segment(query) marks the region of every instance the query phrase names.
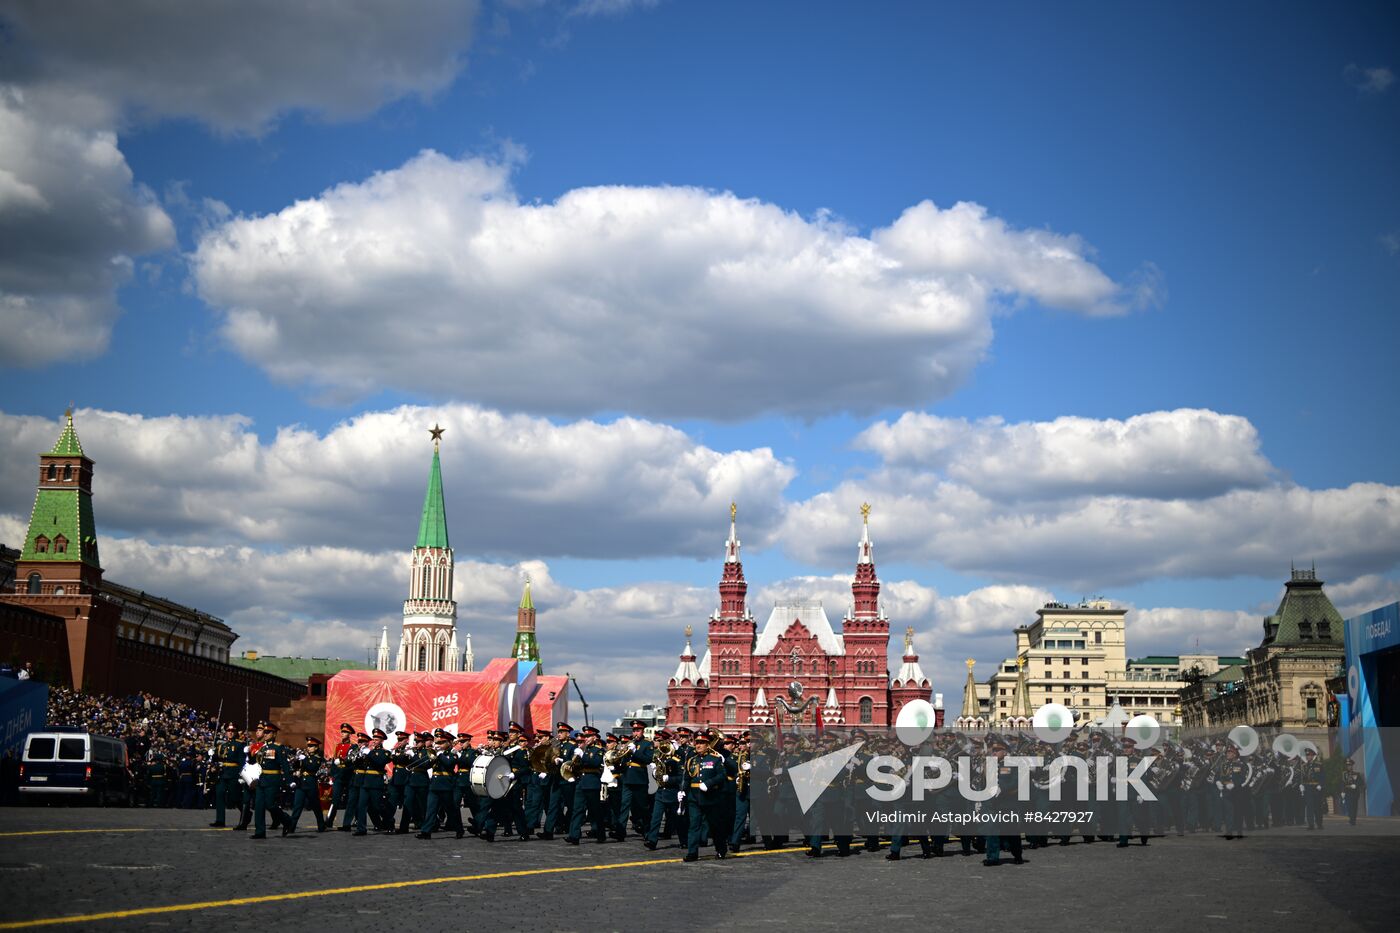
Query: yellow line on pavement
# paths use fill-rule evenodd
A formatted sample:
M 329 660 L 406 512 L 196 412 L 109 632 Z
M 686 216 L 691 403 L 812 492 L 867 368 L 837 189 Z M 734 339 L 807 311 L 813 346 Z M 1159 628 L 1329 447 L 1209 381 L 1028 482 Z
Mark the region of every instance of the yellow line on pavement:
M 168 832 L 228 832 L 230 828 L 104 828 L 95 828 L 91 829 L 61 829 L 0 832 L 0 838 L 64 834 L 123 833 Z
M 122 910 L 90 914 L 34 919 L 0 923 L 0 930 L 21 929 L 119 919 L 269 903 L 326 896 L 361 893 L 454 883 L 566 873 L 592 872 L 680 863 L 679 858 L 670 857 L 586 866 L 568 866 L 421 879 L 247 897 Z M 738 852 L 738 858 L 786 852 L 790 854 L 805 850 L 799 848 Z

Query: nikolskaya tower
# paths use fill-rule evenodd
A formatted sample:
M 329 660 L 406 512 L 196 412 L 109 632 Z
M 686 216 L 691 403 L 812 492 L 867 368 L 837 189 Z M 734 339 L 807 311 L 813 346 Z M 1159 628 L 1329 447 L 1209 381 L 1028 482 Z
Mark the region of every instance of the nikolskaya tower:
M 430 431 L 433 444 L 433 454 L 416 543 L 411 553 L 409 597 L 404 601 L 402 631 L 394 668 L 400 671 L 460 671 L 460 659 L 456 629 L 457 606 L 453 596 L 454 560 L 449 540 L 440 464 L 440 442 L 445 429 L 435 425 Z M 389 648 L 387 630 L 382 633 L 377 666 L 381 670 L 388 670 Z

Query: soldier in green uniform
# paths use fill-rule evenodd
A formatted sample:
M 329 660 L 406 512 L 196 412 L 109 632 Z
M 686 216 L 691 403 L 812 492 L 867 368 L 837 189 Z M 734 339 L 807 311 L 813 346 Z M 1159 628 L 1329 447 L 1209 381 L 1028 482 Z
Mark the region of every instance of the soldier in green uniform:
M 724 788 L 729 775 L 724 757 L 712 750 L 710 736 L 702 732 L 695 735 L 696 754 L 687 762 L 687 787 L 684 792 L 690 813 L 688 847 L 684 862 L 697 861 L 701 841 L 707 831 L 712 835 L 718 858 L 725 858 L 727 854 L 728 833 L 723 830 L 721 822 Z
M 272 724 L 266 724 L 263 729 L 266 740 L 256 754 L 255 759 L 262 769 L 258 784 L 254 815 L 254 833 L 250 839 L 266 839 L 266 817 L 270 812 L 274 827 L 287 823 L 287 816 L 280 808 L 279 801 L 284 774 L 289 772 L 289 760 L 286 748 L 277 742 L 278 728 Z
M 1304 753 L 1305 761 L 1301 769 L 1300 784 L 1303 798 L 1308 830 L 1323 830 L 1323 772 L 1321 763 L 1314 748 L 1307 748 Z
M 473 735 L 468 733 L 460 733 L 453 743 L 457 762 L 455 784 L 458 808 L 465 806 L 471 816 L 465 828 L 474 835 L 480 832 L 480 821 L 479 816 L 480 802 L 471 785 L 471 770 L 477 754 L 470 744 Z
M 545 834 L 541 838 L 551 838 L 555 832 L 567 835 L 576 782 L 565 780 L 559 773 L 559 766 L 572 758 L 572 754 L 577 744 L 572 737 L 572 727 L 566 722 L 561 721 L 556 724 L 556 767 L 552 772 L 549 791 L 549 802 L 545 825 Z
M 352 828 L 352 821 L 358 817 L 358 805 L 363 785 L 363 759 L 368 752 L 371 738 L 367 733 L 359 732 L 356 736 L 356 743 L 348 752 L 345 760 L 346 774 L 345 778 L 346 794 L 346 806 L 339 830 L 349 832 Z
M 625 839 L 628 821 L 639 835 L 647 832 L 652 807 L 649 792 L 648 766 L 651 762 L 654 751 L 653 743 L 645 738 L 645 724 L 641 719 L 630 722 L 631 736 L 626 745 L 628 753 L 620 780 L 621 785 L 620 816 L 618 832 Z
M 1360 799 L 1364 793 L 1366 785 L 1364 775 L 1355 769 L 1353 760 L 1348 759 L 1341 781 L 1344 803 L 1350 825 L 1355 826 L 1357 818 Z
M 148 807 L 160 808 L 165 806 L 169 768 L 163 748 L 155 745 L 148 754 L 147 772 L 148 776 Z
M 230 723 L 224 728 L 224 739 L 216 743 L 212 765 L 216 770 L 214 792 L 216 820 L 208 825 L 212 827 L 226 827 L 226 808 L 239 809 L 239 775 L 245 759 L 242 742 L 238 740 L 237 729 Z
M 458 759 L 449 746 L 454 736 L 439 728 L 434 734 L 435 749 L 430 758 L 431 775 L 429 781 L 425 813 L 417 838 L 425 840 L 430 839 L 440 814 L 446 813 L 446 828 L 454 832 L 455 838 L 461 839 L 464 835 L 460 812 L 453 799 Z
M 601 844 L 605 839 L 602 805 L 599 796 L 603 766 L 603 755 L 598 745 L 599 731 L 596 727 L 586 726 L 583 731 L 581 744 L 575 748 L 572 755 L 577 776 L 574 794 L 574 804 L 569 833 L 564 841 L 578 846 L 585 815 L 591 820 L 593 827 L 593 837 Z
M 394 748 L 390 753 L 390 761 L 393 767 L 392 773 L 386 781 L 386 796 L 385 813 L 390 823 L 394 822 L 396 814 L 403 810 L 402 826 L 394 832 L 406 832 L 409 815 L 405 807 L 405 801 L 408 797 L 409 769 L 414 756 L 410 743 L 411 733 L 403 731 L 395 732 L 396 743 Z
M 656 850 L 663 821 L 674 825 L 676 811 L 680 802 L 678 794 L 685 786 L 687 778 L 679 752 L 679 745 L 672 746 L 668 754 L 663 752 L 664 745 L 672 743 L 673 735 L 668 730 L 662 729 L 655 733 L 652 761 L 655 767 L 658 789 L 654 796 L 649 826 L 645 834 L 645 847 L 649 850 Z
M 1225 763 L 1217 775 L 1217 788 L 1221 791 L 1225 817 L 1225 839 L 1244 838 L 1243 821 L 1249 806 L 1248 788 L 1247 784 L 1251 774 L 1251 767 L 1240 758 L 1239 748 L 1232 743 L 1227 747 Z
M 388 735 L 381 729 L 376 728 L 371 735 L 370 747 L 358 764 L 357 770 L 362 778 L 358 801 L 354 836 L 367 836 L 367 826 L 372 821 L 378 830 L 387 830 L 391 825 L 384 817 L 384 774 L 390 759 L 389 753 L 382 746 Z
M 321 752 L 321 740 L 315 736 L 307 736 L 304 750 L 297 753 L 291 763 L 294 785 L 293 809 L 290 818 L 283 826 L 282 833 L 284 837 L 295 832 L 297 823 L 303 811 L 309 808 L 315 816 L 318 834 L 328 829 L 321 809 L 319 773 L 326 762 Z

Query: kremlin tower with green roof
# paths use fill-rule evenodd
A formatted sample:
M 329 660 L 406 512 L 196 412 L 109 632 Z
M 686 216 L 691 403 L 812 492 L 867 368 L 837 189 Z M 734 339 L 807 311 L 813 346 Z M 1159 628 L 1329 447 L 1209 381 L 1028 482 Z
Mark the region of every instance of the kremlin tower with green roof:
M 461 668 L 456 629 L 456 603 L 453 597 L 453 554 L 449 540 L 440 464 L 440 442 L 445 429 L 435 425 L 430 431 L 433 444 L 433 456 L 415 545 L 410 558 L 410 594 L 403 606 L 403 625 L 395 669 L 402 671 L 456 672 Z M 387 668 L 387 633 L 380 652 L 378 667 Z
M 536 614 L 531 594 L 530 581 L 527 575 L 517 614 L 517 630 L 511 656 L 518 661 L 540 662 L 540 656 L 536 634 Z

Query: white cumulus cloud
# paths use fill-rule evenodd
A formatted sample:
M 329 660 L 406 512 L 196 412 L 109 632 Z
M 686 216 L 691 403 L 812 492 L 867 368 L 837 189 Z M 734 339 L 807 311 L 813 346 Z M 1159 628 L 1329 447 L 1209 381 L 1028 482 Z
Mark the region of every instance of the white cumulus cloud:
M 91 357 L 105 351 L 118 310 L 115 291 L 132 275 L 133 258 L 174 244 L 174 225 L 147 189 L 135 182 L 113 132 L 82 119 L 82 115 L 0 82 L 0 331 L 0 366 L 36 366 L 59 359 Z
M 1275 472 L 1260 450 L 1258 433 L 1248 419 L 1207 410 L 1182 409 L 1139 414 L 1124 420 L 1063 417 L 1046 422 L 1007 423 L 996 417 L 973 421 L 945 418 L 922 412 L 907 412 L 894 422 L 879 421 L 856 437 L 856 446 L 877 452 L 886 464 L 942 471 L 949 479 L 998 498 L 1031 499 L 1081 494 L 1126 494 L 1152 498 L 1201 498 L 1237 488 L 1258 487 L 1270 482 Z
M 446 427 L 442 455 L 445 494 L 453 546 L 465 553 L 541 556 L 628 557 L 717 553 L 730 501 L 741 501 L 754 545 L 764 544 L 782 517 L 782 492 L 796 471 L 765 448 L 717 452 L 673 427 L 633 418 L 556 424 L 544 419 L 455 404 L 428 408 L 410 406 L 359 415 L 323 434 L 293 425 L 279 428 L 271 441 L 262 442 L 247 419 L 237 415 L 208 417 L 152 416 L 80 409 L 74 419 L 86 451 L 95 461 L 95 509 L 100 529 L 191 543 L 244 543 L 284 547 L 344 544 L 373 549 L 409 546 L 416 534 L 431 454 L 426 427 L 436 422 Z M 0 431 L 9 441 L 0 453 L 0 512 L 28 516 L 33 494 L 35 453 L 51 448 L 60 426 L 50 419 L 0 413 Z
M 811 415 L 918 402 L 947 394 L 961 382 L 989 345 L 994 301 L 1026 298 L 1090 314 L 1121 307 L 1122 291 L 1089 260 L 1079 240 L 1039 230 L 1015 230 L 970 203 L 942 210 L 924 201 L 890 226 L 863 237 L 824 216 L 805 219 L 769 203 L 696 188 L 615 186 L 575 189 L 548 203 L 521 202 L 510 186 L 511 163 L 424 152 L 399 168 L 346 184 L 268 215 L 234 219 L 203 237 L 192 259 L 200 296 L 224 313 L 224 335 L 238 352 L 283 382 L 356 394 L 388 386 L 472 400 L 498 408 L 568 414 L 623 410 L 650 416 L 747 417 L 766 412 Z

